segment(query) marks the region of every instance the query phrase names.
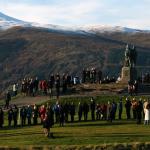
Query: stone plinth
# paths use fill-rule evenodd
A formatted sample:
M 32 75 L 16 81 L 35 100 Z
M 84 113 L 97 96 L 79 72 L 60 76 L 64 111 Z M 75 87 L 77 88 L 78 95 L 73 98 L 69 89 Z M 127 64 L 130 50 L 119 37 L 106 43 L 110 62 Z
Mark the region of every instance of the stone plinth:
M 121 77 L 121 81 L 119 82 L 124 83 L 128 83 L 129 81 L 132 82 L 136 80 L 137 78 L 137 72 L 136 68 L 124 67 L 122 68 Z

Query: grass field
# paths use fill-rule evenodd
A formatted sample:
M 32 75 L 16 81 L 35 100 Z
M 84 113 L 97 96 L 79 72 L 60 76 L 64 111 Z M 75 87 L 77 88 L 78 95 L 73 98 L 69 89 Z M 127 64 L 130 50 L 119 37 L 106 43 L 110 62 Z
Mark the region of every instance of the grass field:
M 45 137 L 44 138 L 43 129 L 41 125 L 20 128 L 14 129 L 10 129 L 0 130 L 0 145 L 3 146 L 30 145 L 84 145 L 91 144 L 93 145 L 113 143 L 120 143 L 141 142 L 149 142 L 150 140 L 150 126 L 138 125 L 136 125 L 134 121 L 128 121 L 128 122 L 125 120 L 121 121 L 116 121 L 111 124 L 105 121 L 90 122 L 74 123 L 66 124 L 65 127 L 60 127 L 56 124 L 51 130 L 53 133 L 55 138 L 53 139 Z
M 63 127 L 59 127 L 59 125 L 55 124 L 53 128 L 50 130 L 52 131 L 54 135 L 54 139 L 45 137 L 43 133 L 43 130 L 42 125 L 32 126 L 19 127 L 15 129 L 13 128 L 8 128 L 7 125 L 7 121 L 5 121 L 5 128 L 0 130 L 0 146 L 10 146 L 37 145 L 90 145 L 88 144 L 94 145 L 105 144 L 116 143 L 120 143 L 143 142 L 149 142 L 150 140 L 150 126 L 146 126 L 142 123 L 141 125 L 137 125 L 135 120 L 126 120 L 125 109 L 124 107 L 123 112 L 123 120 L 116 120 L 112 123 L 105 121 L 90 121 L 90 112 L 89 115 L 89 121 L 86 122 L 82 121 L 83 122 L 68 123 Z M 109 101 L 107 100 L 112 101 L 113 99 L 117 102 L 120 98 L 117 96 L 98 96 L 100 97 L 95 97 L 96 101 L 97 102 L 99 102 L 103 103 Z M 79 101 L 90 101 L 90 97 L 83 98 L 85 97 L 79 98 L 80 97 L 76 98 L 65 98 L 61 99 L 62 102 L 69 101 L 74 101 L 76 105 L 77 105 Z M 55 103 L 55 99 L 49 102 L 51 103 Z M 118 113 L 117 111 L 116 118 L 118 118 Z M 77 114 L 74 119 L 77 120 Z M 125 101 L 125 97 L 124 96 L 123 101 Z M 7 118 L 6 114 L 5 113 L 5 118 Z

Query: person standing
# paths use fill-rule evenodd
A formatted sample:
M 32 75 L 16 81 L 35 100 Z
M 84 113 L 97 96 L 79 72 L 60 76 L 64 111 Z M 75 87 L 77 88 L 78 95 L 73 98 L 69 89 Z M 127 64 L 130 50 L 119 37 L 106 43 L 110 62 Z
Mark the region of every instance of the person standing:
M 33 109 L 32 115 L 33 119 L 33 124 L 36 125 L 37 125 L 38 112 L 38 108 L 36 104 L 34 104 Z
M 138 83 L 136 79 L 133 85 L 133 91 L 136 96 L 138 93 Z
M 119 116 L 118 114 L 119 118 L 117 119 L 121 120 L 122 118 L 122 113 L 123 109 L 122 98 L 120 98 L 120 100 L 118 104 Z
M 1 107 L 0 108 L 0 128 L 2 128 L 4 123 L 4 113 Z
M 34 87 L 34 92 L 36 95 L 39 89 L 39 82 L 38 77 L 36 77 L 33 83 Z
M 144 115 L 145 113 L 144 117 L 145 115 L 144 120 L 144 125 L 149 125 L 150 121 L 150 103 L 148 101 L 146 104 L 145 102 Z
M 138 104 L 136 99 L 134 97 L 133 100 L 131 102 L 132 106 L 131 106 L 133 114 L 133 119 L 137 119 L 137 113 L 136 109 L 137 105 Z
M 16 96 L 17 94 L 17 85 L 18 84 L 14 83 L 12 88 L 13 92 L 13 96 Z
M 60 91 L 60 78 L 59 74 L 57 74 L 56 79 L 55 85 L 56 87 L 56 95 L 57 99 L 59 99 Z
M 136 111 L 137 115 L 136 113 L 137 119 L 137 124 L 141 124 L 142 115 L 143 109 L 143 105 L 141 101 L 140 100 L 137 102 Z
M 83 107 L 81 103 L 82 102 L 79 102 L 78 107 L 78 120 L 81 121 L 83 111 Z
M 39 110 L 40 120 L 41 118 L 41 124 L 42 124 L 45 117 L 46 112 L 46 108 L 45 105 L 42 105 Z
M 71 122 L 74 122 L 75 110 L 75 106 L 73 102 L 72 102 L 70 106 L 70 110 Z
M 86 81 L 86 71 L 87 70 L 83 69 L 82 74 L 82 83 L 85 83 Z
M 5 107 L 7 110 L 9 106 L 9 102 L 11 101 L 11 95 L 9 91 L 7 91 L 5 101 Z
M 59 110 L 60 115 L 59 119 L 60 117 L 60 126 L 64 126 L 65 117 L 63 105 L 61 103 L 60 108 L 60 112 Z
M 8 111 L 8 126 L 11 127 L 11 123 L 13 119 L 13 110 L 11 106 L 10 109 Z
M 95 107 L 95 102 L 93 98 L 91 98 L 91 102 L 90 106 L 91 110 L 91 118 L 93 122 L 95 119 L 95 109 L 96 105 Z
M 28 125 L 31 125 L 31 121 L 32 113 L 32 109 L 30 105 L 29 104 L 26 111 L 27 113 Z
M 126 99 L 125 107 L 126 109 L 126 113 L 127 119 L 131 119 L 131 113 L 130 115 L 131 105 L 132 105 L 130 100 L 127 98 Z
M 46 112 L 43 119 L 43 124 L 44 132 L 46 137 L 51 137 L 49 136 L 53 137 L 53 135 L 54 134 L 50 133 L 50 129 L 52 126 L 53 124 L 54 126 L 54 113 L 51 107 L 52 106 L 48 106 L 48 109 L 47 107 Z
M 64 109 L 65 121 L 66 122 L 68 122 L 68 118 L 69 110 L 69 106 L 67 102 L 65 102 L 63 109 Z
M 83 107 L 84 119 L 84 121 L 87 121 L 89 109 L 89 105 L 85 102 L 84 101 Z
M 26 123 L 26 116 L 27 114 L 25 106 L 23 106 L 20 111 L 21 125 L 22 126 L 24 126 Z
M 15 128 L 17 125 L 18 113 L 18 109 L 16 105 L 14 105 L 13 114 L 14 126 Z

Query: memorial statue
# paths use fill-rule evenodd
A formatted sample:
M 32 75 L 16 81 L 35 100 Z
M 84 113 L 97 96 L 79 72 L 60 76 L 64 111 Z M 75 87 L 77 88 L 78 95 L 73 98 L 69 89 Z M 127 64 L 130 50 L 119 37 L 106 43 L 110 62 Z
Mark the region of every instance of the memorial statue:
M 124 66 L 127 67 L 131 66 L 130 65 L 130 54 L 129 45 L 127 43 L 125 51 L 125 62 Z
M 127 43 L 125 51 L 125 61 L 124 66 L 127 67 L 132 67 L 130 68 L 135 67 L 136 63 L 137 55 L 136 49 L 134 45 L 133 46 L 131 49 Z
M 133 45 L 132 49 L 130 51 L 130 57 L 131 67 L 135 67 L 136 64 L 137 54 L 135 46 Z

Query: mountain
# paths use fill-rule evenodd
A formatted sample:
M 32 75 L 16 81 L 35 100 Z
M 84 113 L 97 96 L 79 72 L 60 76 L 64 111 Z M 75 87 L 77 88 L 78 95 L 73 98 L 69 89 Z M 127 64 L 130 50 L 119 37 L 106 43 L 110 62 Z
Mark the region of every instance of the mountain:
M 125 27 L 117 26 L 99 25 L 94 25 L 76 26 L 68 27 L 56 25 L 48 24 L 42 24 L 30 22 L 23 21 L 6 15 L 0 12 L 0 30 L 5 30 L 16 26 L 27 27 L 32 27 L 43 28 L 57 31 L 61 31 L 72 32 L 84 34 L 89 33 L 91 34 L 109 32 L 120 32 L 131 33 L 144 32 L 148 32 L 150 31 L 146 30 L 133 29 Z
M 73 75 L 77 75 L 81 76 L 82 68 L 88 68 L 95 67 L 102 70 L 104 76 L 108 75 L 117 77 L 120 73 L 124 58 L 124 54 L 126 43 L 130 43 L 135 45 L 138 52 L 137 65 L 139 75 L 143 72 L 150 71 L 150 33 L 144 31 L 128 32 L 124 32 L 116 30 L 112 32 L 101 32 L 96 30 L 94 33 L 89 30 L 94 28 L 92 27 L 84 31 L 81 27 L 80 30 L 63 30 L 54 26 L 53 25 L 53 29 L 49 28 L 35 27 L 32 25 L 21 21 L 19 26 L 17 23 L 20 21 L 8 17 L 8 18 L 1 15 L 1 20 L 5 18 L 6 22 L 16 22 L 16 25 L 10 28 L 1 30 L 0 33 L 0 68 L 1 72 L 0 77 L 0 90 L 7 86 L 27 76 L 38 76 L 42 79 L 43 78 L 47 78 L 50 73 L 70 73 Z

